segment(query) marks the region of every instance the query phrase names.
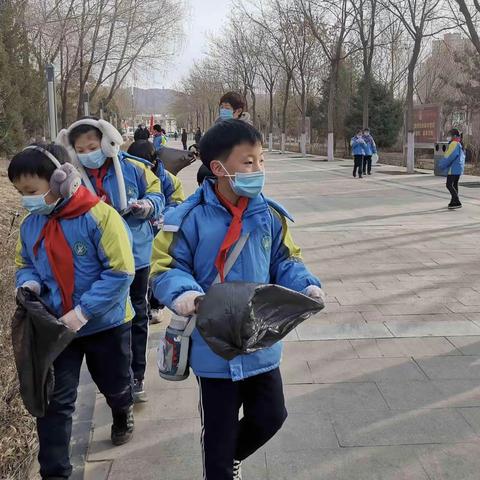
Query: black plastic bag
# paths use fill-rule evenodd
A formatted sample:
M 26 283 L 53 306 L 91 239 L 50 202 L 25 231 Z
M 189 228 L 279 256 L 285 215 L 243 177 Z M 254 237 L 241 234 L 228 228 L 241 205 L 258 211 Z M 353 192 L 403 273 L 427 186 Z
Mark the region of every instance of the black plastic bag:
M 12 318 L 12 339 L 15 361 L 20 384 L 20 393 L 26 409 L 35 417 L 43 417 L 46 413 L 50 397 L 54 388 L 54 377 L 53 362 L 58 356 L 73 339 L 77 334 L 61 323 L 34 292 L 25 288 L 19 288 L 17 292 L 17 308 Z
M 166 170 L 167 170 L 174 175 L 176 175 L 184 168 L 190 165 L 196 161 L 196 157 L 194 152 L 176 149 L 168 147 L 161 147 L 157 153 L 158 157 L 162 162 Z
M 199 303 L 196 324 L 198 330 L 206 342 L 215 353 L 227 360 L 231 360 L 238 355 L 252 353 L 260 349 L 269 347 L 280 340 L 303 321 L 324 308 L 324 304 L 299 293 L 277 285 L 264 285 L 260 284 L 227 282 L 213 285 Z

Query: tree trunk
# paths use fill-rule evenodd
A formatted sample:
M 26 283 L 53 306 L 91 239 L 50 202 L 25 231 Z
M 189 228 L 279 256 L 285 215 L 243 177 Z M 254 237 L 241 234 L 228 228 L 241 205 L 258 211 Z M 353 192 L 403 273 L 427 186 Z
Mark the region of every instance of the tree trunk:
M 370 100 L 371 80 L 371 72 L 366 69 L 365 72 L 364 82 L 363 101 L 363 128 L 369 128 L 369 104 Z
M 331 66 L 331 72 L 329 86 L 329 98 L 328 102 L 327 125 L 328 136 L 327 143 L 327 161 L 334 161 L 334 144 L 335 112 L 336 96 L 338 76 L 338 67 L 339 60 L 337 58 L 332 61 Z

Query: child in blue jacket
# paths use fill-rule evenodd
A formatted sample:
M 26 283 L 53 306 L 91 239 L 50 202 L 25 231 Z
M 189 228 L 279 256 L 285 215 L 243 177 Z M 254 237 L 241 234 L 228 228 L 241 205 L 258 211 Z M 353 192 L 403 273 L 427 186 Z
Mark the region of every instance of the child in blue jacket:
M 30 212 L 21 224 L 16 253 L 16 286 L 34 290 L 67 327 L 77 332 L 77 336 L 54 361 L 55 385 L 46 416 L 37 420 L 40 472 L 43 479 L 68 478 L 72 471 L 69 457 L 71 430 L 81 366 L 84 358 L 94 381 L 112 409 L 113 420 L 111 439 L 116 446 L 127 442 L 133 434 L 133 403 L 131 369 L 131 320 L 134 314 L 128 295 L 134 275 L 134 262 L 128 229 L 118 213 L 80 185 L 80 178 L 73 166 L 67 163 L 68 153 L 60 145 L 29 146 L 13 157 L 8 168 L 8 177 L 22 197 L 22 204 Z
M 451 129 L 448 135 L 449 146 L 443 158 L 440 163 L 440 168 L 447 173 L 446 186 L 451 195 L 451 200 L 448 206 L 448 209 L 460 209 L 462 206 L 458 193 L 458 185 L 460 177 L 464 173 L 465 157 L 465 153 L 462 144 L 461 135 L 458 129 Z
M 89 190 L 116 209 L 124 218 L 132 233 L 136 274 L 130 290 L 130 295 L 135 311 L 135 316 L 132 323 L 132 368 L 134 376 L 134 397 L 136 402 L 146 401 L 144 382 L 149 319 L 148 315 L 147 296 L 149 269 L 154 235 L 152 223 L 160 219 L 165 206 L 165 201 L 160 181 L 146 164 L 130 158 L 119 150 L 124 139 L 115 127 L 106 121 L 88 117 L 79 120 L 71 125 L 67 130 L 62 130 L 57 137 L 57 142 L 66 147 L 82 176 L 82 180 Z
M 362 178 L 363 164 L 363 160 L 366 153 L 366 143 L 363 137 L 363 133 L 361 129 L 358 129 L 355 136 L 351 140 L 351 144 L 352 152 L 354 159 L 353 177 L 356 177 L 357 169 L 359 178 Z
M 371 175 L 372 160 L 372 156 L 377 153 L 377 149 L 375 141 L 370 132 L 369 128 L 365 128 L 363 131 L 363 138 L 365 142 L 365 155 L 363 161 L 363 174 L 366 175 L 366 174 Z
M 200 144 L 201 160 L 216 178 L 206 178 L 199 189 L 183 203 L 166 214 L 163 231 L 156 237 L 154 244 L 151 279 L 154 295 L 163 303 L 180 315 L 188 316 L 196 312 L 195 299 L 207 292 L 218 273 L 222 281 L 235 282 L 275 283 L 320 299 L 323 294 L 319 281 L 303 264 L 300 250 L 291 237 L 288 226 L 289 215 L 283 207 L 262 194 L 265 176 L 261 134 L 251 125 L 241 120 L 226 120 L 216 124 L 206 132 Z M 191 339 L 190 364 L 199 381 L 201 415 L 203 427 L 202 441 L 205 478 L 209 480 L 223 480 L 240 479 L 240 463 L 267 442 L 281 427 L 287 416 L 279 367 L 282 349 L 281 342 L 252 354 L 238 356 L 228 361 L 215 354 L 195 329 Z M 248 239 L 237 260 L 226 276 L 224 270 L 226 261 L 233 245 L 247 233 Z M 243 405 L 244 417 L 238 421 L 239 408 Z

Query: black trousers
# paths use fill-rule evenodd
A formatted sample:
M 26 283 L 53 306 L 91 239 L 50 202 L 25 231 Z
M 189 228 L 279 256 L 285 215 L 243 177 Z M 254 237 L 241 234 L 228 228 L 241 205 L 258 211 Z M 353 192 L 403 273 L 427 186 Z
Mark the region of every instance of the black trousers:
M 370 155 L 365 155 L 363 158 L 363 173 L 364 175 L 368 173 L 369 174 L 371 173 L 372 161 L 372 156 Z
M 185 150 L 187 150 L 187 141 L 182 141 L 184 151 Z
M 231 480 L 233 476 L 233 461 L 246 459 L 271 439 L 281 427 L 287 417 L 284 398 L 282 381 L 279 368 L 272 371 L 235 382 L 229 379 L 218 379 L 199 377 L 200 399 L 199 407 L 202 423 L 202 442 L 204 466 L 204 480 Z M 239 409 L 243 405 L 244 417 L 239 421 Z
M 451 204 L 454 205 L 460 205 L 461 203 L 458 194 L 458 185 L 460 177 L 460 175 L 454 175 L 448 174 L 450 175 L 447 175 L 446 183 L 446 187 L 449 191 L 451 195 Z
M 75 339 L 57 358 L 54 363 L 55 385 L 46 416 L 37 420 L 37 429 L 40 447 L 38 456 L 42 478 L 51 477 L 69 478 L 73 469 L 70 463 L 70 442 L 72 427 L 72 416 L 74 412 L 81 367 L 84 357 L 93 380 L 105 398 L 112 411 L 123 411 L 133 404 L 131 368 L 131 321 L 120 326 L 103 331 L 99 333 Z
M 149 318 L 148 300 L 147 298 L 148 292 L 149 266 L 136 271 L 135 276 L 130 288 L 130 296 L 133 307 L 135 311 L 135 316 L 132 321 L 132 369 L 134 378 L 140 381 L 144 379 L 146 364 L 146 355 L 148 338 Z
M 360 178 L 362 176 L 363 166 L 363 155 L 354 155 L 354 161 L 353 176 L 355 177 L 357 173 L 357 169 Z

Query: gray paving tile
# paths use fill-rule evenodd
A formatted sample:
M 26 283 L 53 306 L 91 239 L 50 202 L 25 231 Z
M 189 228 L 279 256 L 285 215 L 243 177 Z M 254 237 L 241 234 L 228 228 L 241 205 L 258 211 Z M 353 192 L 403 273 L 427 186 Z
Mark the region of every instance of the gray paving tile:
M 382 339 L 360 340 L 351 340 L 351 344 L 358 354 L 360 358 L 389 357 L 431 356 L 446 355 L 461 355 L 461 352 L 456 349 L 447 339 L 440 337 L 436 338 L 423 337 L 425 338 L 400 338 Z
M 329 417 L 320 413 L 308 414 L 291 413 L 288 417 L 281 429 L 267 444 L 265 448 L 267 452 L 289 452 L 296 451 L 313 450 L 321 448 L 331 448 L 338 447 L 338 442 Z
M 448 340 L 460 351 L 465 355 L 476 355 L 480 356 L 480 336 L 466 336 L 462 337 L 449 337 Z
M 392 335 L 386 327 L 379 323 L 366 323 L 362 321 L 344 323 L 340 324 L 335 324 L 305 323 L 300 325 L 297 329 L 300 340 L 318 340 L 341 339 L 364 338 L 368 338 L 391 337 Z
M 284 344 L 283 357 L 284 362 L 288 361 L 292 358 L 301 358 L 305 360 L 314 360 L 328 359 L 333 360 L 337 359 L 358 358 L 357 354 L 348 340 L 318 340 L 316 341 L 305 341 L 289 342 Z
M 414 447 L 375 447 L 373 448 L 346 448 L 331 450 L 324 450 L 267 455 L 267 464 L 270 479 L 287 480 L 421 480 L 432 480 L 426 474 L 422 466 L 416 457 Z
M 308 414 L 315 412 L 321 412 L 332 413 L 336 411 L 343 411 L 367 409 L 380 410 L 386 410 L 388 407 L 384 400 L 375 383 L 338 383 L 334 384 L 296 385 L 288 385 L 284 386 L 284 390 L 288 412 Z
M 410 337 L 433 336 L 441 337 L 446 336 L 454 336 L 475 335 L 480 334 L 480 327 L 468 320 L 451 322 L 447 321 L 430 321 L 418 323 L 413 322 L 391 321 L 387 319 L 384 323 L 392 333 L 397 337 Z
M 479 478 L 480 464 L 480 444 L 476 443 L 469 444 L 463 443 L 462 444 L 446 445 L 436 445 L 419 447 L 416 454 L 424 469 L 432 480 L 476 480 Z
M 424 380 L 426 377 L 414 362 L 409 359 L 399 358 L 376 358 L 372 359 L 361 359 L 330 361 L 309 362 L 312 373 L 315 383 L 369 382 L 387 381 L 394 378 L 398 381 L 405 380 Z
M 433 380 L 454 379 L 480 379 L 480 357 L 472 356 L 463 356 L 459 357 L 450 356 L 444 357 L 420 358 L 416 360 L 418 364 L 428 377 Z
M 435 443 L 453 443 L 474 441 L 478 439 L 474 431 L 458 412 L 452 409 L 443 409 L 382 412 L 367 411 L 359 412 L 344 412 L 333 415 L 335 430 L 341 446 L 409 445 Z

